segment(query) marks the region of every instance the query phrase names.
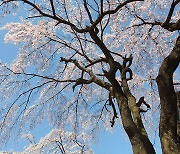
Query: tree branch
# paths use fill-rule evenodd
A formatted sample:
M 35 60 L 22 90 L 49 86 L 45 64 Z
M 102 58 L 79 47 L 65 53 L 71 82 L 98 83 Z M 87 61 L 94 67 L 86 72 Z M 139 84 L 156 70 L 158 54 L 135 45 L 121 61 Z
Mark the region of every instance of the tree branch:
M 121 8 L 128 4 L 129 3 L 140 1 L 145 1 L 143 0 L 128 0 L 124 2 L 119 4 L 114 10 L 111 10 L 105 11 L 101 14 L 100 15 L 95 21 L 92 25 L 91 27 L 93 28 L 97 26 L 96 25 L 100 23 L 104 17 L 104 16 L 113 14 L 117 13 L 120 9 Z
M 87 82 L 91 82 L 92 79 L 92 81 L 98 85 L 104 88 L 110 92 L 114 92 L 113 91 L 111 84 L 108 83 L 96 77 L 93 72 L 89 69 L 84 67 L 78 63 L 78 61 L 71 59 L 66 59 L 62 57 L 61 56 L 60 62 L 64 62 L 67 63 L 71 62 L 72 63 L 81 70 L 88 73 L 91 78 L 91 81 L 90 79 L 90 81 Z
M 173 0 L 173 1 L 170 8 L 168 15 L 164 23 L 162 23 L 162 27 L 168 27 L 173 13 L 176 5 L 180 2 L 180 0 Z
M 50 2 L 52 10 L 54 16 L 56 16 L 55 10 L 53 2 L 53 0 L 50 0 Z
M 111 121 L 110 120 L 111 124 L 111 127 L 113 127 L 115 123 L 115 119 L 118 118 L 116 109 L 114 103 L 113 103 L 111 94 L 109 92 L 109 103 L 112 107 L 113 111 L 113 117 Z

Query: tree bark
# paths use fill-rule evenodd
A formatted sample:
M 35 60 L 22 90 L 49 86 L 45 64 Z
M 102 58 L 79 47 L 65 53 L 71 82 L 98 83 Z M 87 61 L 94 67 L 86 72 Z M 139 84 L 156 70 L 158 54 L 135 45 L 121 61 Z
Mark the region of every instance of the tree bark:
M 169 55 L 165 58 L 159 70 L 159 73 L 157 78 L 156 79 L 158 87 L 158 89 L 160 97 L 160 103 L 161 107 L 160 116 L 159 132 L 162 148 L 162 150 L 163 154 L 176 154 L 180 153 L 180 149 L 179 144 L 177 132 L 178 128 L 177 98 L 173 84 L 173 74 L 177 68 L 179 64 L 180 60 L 180 36 L 176 39 L 176 43 L 173 49 Z
M 116 75 L 115 75 L 118 68 L 117 67 L 117 62 L 115 62 L 113 57 L 112 57 L 111 53 L 105 45 L 102 40 L 101 41 L 95 32 L 94 29 L 91 29 L 90 34 L 91 37 L 103 52 L 110 67 L 109 71 L 108 72 L 104 72 L 107 79 L 108 79 L 112 86 L 113 90 L 113 96 L 116 98 L 120 112 L 123 126 L 130 140 L 133 149 L 133 153 L 136 154 L 155 154 L 155 151 L 152 144 L 149 139 L 144 128 L 142 123 L 141 122 L 141 117 L 135 115 L 138 115 L 134 113 L 134 108 L 133 111 L 131 109 L 135 107 L 131 107 L 132 101 L 130 93 L 124 91 L 129 91 L 127 90 L 123 91 L 119 83 L 116 79 Z M 129 89 L 127 88 L 128 86 L 127 81 L 125 81 L 124 85 L 125 89 Z M 134 104 L 136 104 L 135 101 Z M 125 85 L 126 82 L 126 87 Z
M 122 97 L 117 91 L 115 94 L 120 112 L 122 121 L 123 127 L 125 130 L 128 136 L 132 146 L 133 152 L 135 154 L 155 154 L 155 151 L 152 144 L 149 139 L 146 135 L 143 135 L 134 122 L 132 117 L 130 108 L 129 107 L 127 99 Z

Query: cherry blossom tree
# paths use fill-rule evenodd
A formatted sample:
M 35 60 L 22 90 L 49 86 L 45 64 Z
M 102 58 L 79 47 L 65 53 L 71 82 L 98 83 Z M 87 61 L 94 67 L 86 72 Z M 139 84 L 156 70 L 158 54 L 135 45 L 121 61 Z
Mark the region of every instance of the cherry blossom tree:
M 16 14 L 19 10 L 24 8 L 27 15 L 20 18 L 21 21 L 16 23 L 11 22 L 1 27 L 1 30 L 9 30 L 5 37 L 5 42 L 11 42 L 20 46 L 16 59 L 9 65 L 1 61 L 0 64 L 0 99 L 1 103 L 0 116 L 1 116 L 0 129 L 1 146 L 4 145 L 15 132 L 18 137 L 26 136 L 32 143 L 25 149 L 24 153 L 32 153 L 33 151 L 39 153 L 55 152 L 68 153 L 93 153 L 90 147 L 101 129 L 111 129 L 117 121 L 121 120 L 122 125 L 129 138 L 133 149 L 133 153 L 137 154 L 141 153 L 145 154 L 156 153 L 151 140 L 153 136 L 147 133 L 153 134 L 159 122 L 159 135 L 163 154 L 180 153 L 180 146 L 179 103 L 178 105 L 179 93 L 178 67 L 180 60 L 180 38 L 179 34 L 180 26 L 180 0 L 38 0 L 1 0 L 1 18 L 5 18 L 8 14 Z M 54 129 L 37 143 L 33 143 L 33 136 L 26 132 L 32 131 L 37 125 L 42 123 L 47 118 L 49 123 Z

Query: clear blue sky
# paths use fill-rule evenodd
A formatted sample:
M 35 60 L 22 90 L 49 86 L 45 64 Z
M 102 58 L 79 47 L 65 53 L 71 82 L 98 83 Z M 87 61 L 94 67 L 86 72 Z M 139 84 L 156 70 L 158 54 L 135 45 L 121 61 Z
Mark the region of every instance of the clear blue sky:
M 122 128 L 118 122 L 115 127 L 115 131 L 112 133 L 104 132 L 104 131 L 100 133 L 99 142 L 94 144 L 93 147 L 95 154 L 132 154 L 132 149 L 129 141 L 126 135 L 122 133 Z M 4 36 L 6 32 L 4 31 L 0 31 L 0 60 L 2 60 L 4 62 L 10 63 L 16 56 L 18 49 L 19 48 L 10 43 L 6 44 L 4 42 Z M 38 127 L 34 133 L 35 135 L 36 133 L 36 140 L 44 136 L 50 131 L 50 127 L 47 127 L 47 123 L 46 122 L 44 123 Z M 17 145 L 15 145 L 12 141 L 6 146 L 5 146 L 4 150 L 10 150 L 12 149 L 16 151 L 21 151 L 25 145 L 25 140 L 24 140 Z M 8 17 L 1 21 L 0 22 L 0 27 L 6 23 L 7 22 L 17 21 L 19 19 L 18 18 L 9 16 Z M 159 144 L 158 144 L 155 146 L 158 154 L 162 153 L 160 151 Z

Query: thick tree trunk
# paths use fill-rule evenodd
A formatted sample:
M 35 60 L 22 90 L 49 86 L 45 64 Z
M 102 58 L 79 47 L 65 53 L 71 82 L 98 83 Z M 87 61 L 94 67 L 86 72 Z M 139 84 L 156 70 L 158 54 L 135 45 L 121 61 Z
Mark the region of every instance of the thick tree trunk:
M 133 152 L 135 154 L 155 154 L 155 151 L 152 144 L 147 136 L 142 134 L 141 130 L 139 130 L 137 126 L 133 120 L 133 118 L 131 114 L 131 111 L 129 107 L 127 99 L 122 97 L 118 92 L 114 94 L 116 95 L 115 96 L 117 100 L 117 101 L 121 116 L 123 126 L 128 136 L 132 146 Z
M 177 101 L 177 119 L 178 117 L 177 126 L 177 139 L 179 144 L 180 142 L 180 91 L 178 91 L 177 93 L 176 91 Z
M 178 128 L 178 120 L 177 103 L 177 99 L 173 84 L 173 74 L 174 72 L 177 68 L 179 64 L 180 60 L 180 35 L 177 39 L 175 47 L 173 49 L 169 55 L 164 60 L 159 70 L 159 72 L 158 76 L 156 80 L 157 81 L 160 98 L 161 109 L 160 114 L 160 118 L 159 131 L 163 154 L 176 154 L 180 153 L 180 149 L 179 144 L 177 132 Z
M 131 94 L 128 88 L 127 80 L 125 76 L 124 78 L 124 82 L 123 86 L 124 88 L 124 92 L 122 89 L 119 83 L 116 79 L 116 72 L 119 67 L 118 62 L 116 62 L 108 49 L 103 42 L 97 35 L 93 29 L 91 29 L 90 34 L 91 38 L 95 41 L 104 54 L 106 58 L 106 62 L 109 64 L 110 68 L 108 72 L 104 70 L 104 73 L 106 77 L 112 85 L 113 92 L 113 96 L 116 98 L 120 112 L 123 126 L 130 140 L 133 150 L 134 154 L 155 154 L 155 151 L 152 144 L 151 143 L 144 128 L 140 115 L 137 116 L 137 111 L 139 115 L 139 110 L 137 109 L 136 111 L 132 108 L 137 108 L 136 104 L 135 100 L 132 104 L 133 99 L 131 99 Z M 127 70 L 127 67 L 123 69 Z

